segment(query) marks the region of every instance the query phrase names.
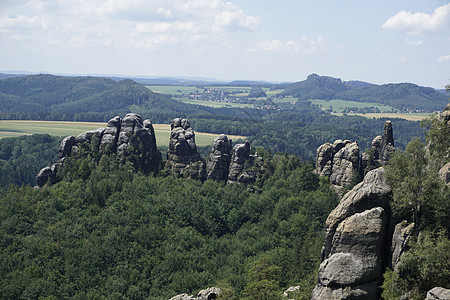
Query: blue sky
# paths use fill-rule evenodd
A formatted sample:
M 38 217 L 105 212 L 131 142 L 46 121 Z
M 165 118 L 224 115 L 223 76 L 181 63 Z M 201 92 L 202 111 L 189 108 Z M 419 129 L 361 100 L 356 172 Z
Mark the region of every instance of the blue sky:
M 346 80 L 361 80 L 374 83 L 409 82 L 440 88 L 450 83 L 450 2 L 434 0 L 398 0 L 394 1 L 334 0 L 305 1 L 301 0 L 235 0 L 230 2 L 217 0 L 0 0 L 0 71 L 21 70 L 36 72 L 75 74 L 117 74 L 135 76 L 187 76 L 234 80 L 240 79 L 278 81 L 301 81 L 312 73 L 336 77 Z

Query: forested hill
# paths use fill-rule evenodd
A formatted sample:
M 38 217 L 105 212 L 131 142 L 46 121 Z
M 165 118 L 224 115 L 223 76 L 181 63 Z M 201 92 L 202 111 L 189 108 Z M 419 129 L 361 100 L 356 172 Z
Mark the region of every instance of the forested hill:
M 201 115 L 220 114 L 233 114 L 237 116 L 246 116 L 245 111 L 229 109 L 213 109 L 209 107 L 183 103 L 172 99 L 171 97 L 152 92 L 144 86 L 128 79 L 117 81 L 108 78 L 88 77 L 69 77 L 41 74 L 8 78 L 0 81 L 0 118 L 37 119 L 64 120 L 91 121 L 106 121 L 116 115 L 120 115 L 132 111 L 149 114 L 155 122 L 167 121 L 175 115 L 197 114 Z M 234 110 L 225 113 L 224 110 Z
M 447 103 L 447 96 L 437 91 L 432 88 L 424 87 L 409 83 L 391 84 L 376 85 L 359 81 L 353 81 L 345 82 L 340 79 L 336 78 L 311 74 L 306 80 L 287 85 L 285 94 L 291 95 L 303 100 L 310 99 L 338 99 L 361 102 L 371 102 L 385 104 L 400 109 L 415 109 L 429 112 L 441 110 Z

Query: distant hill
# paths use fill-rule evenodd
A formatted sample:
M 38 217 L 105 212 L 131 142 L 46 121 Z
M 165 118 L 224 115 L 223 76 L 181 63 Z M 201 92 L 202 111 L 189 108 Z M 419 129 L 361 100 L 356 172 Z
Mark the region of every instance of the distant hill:
M 118 81 L 113 79 L 96 77 L 69 77 L 44 74 L 15 77 L 0 80 L 0 118 L 43 119 L 55 119 L 89 121 L 106 121 L 114 115 L 121 115 L 130 111 L 134 111 L 149 116 L 155 121 L 165 121 L 175 116 L 220 114 L 227 115 L 246 116 L 246 112 L 241 109 L 215 109 L 204 106 L 187 104 L 175 100 L 168 96 L 153 92 L 144 86 L 128 79 Z
M 428 111 L 437 111 L 442 109 L 448 102 L 447 96 L 429 87 L 422 87 L 412 83 L 389 84 L 377 85 L 359 81 L 354 81 L 344 82 L 340 79 L 336 78 L 311 74 L 306 80 L 294 83 L 286 86 L 285 94 L 294 96 L 302 100 L 313 99 L 323 99 L 327 100 L 334 99 L 338 99 L 362 102 L 371 102 L 389 105 L 398 109 L 410 109 Z

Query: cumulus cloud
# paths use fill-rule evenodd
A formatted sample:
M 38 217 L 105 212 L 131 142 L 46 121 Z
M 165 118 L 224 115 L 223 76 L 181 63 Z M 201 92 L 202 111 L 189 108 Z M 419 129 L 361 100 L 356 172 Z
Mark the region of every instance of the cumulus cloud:
M 414 13 L 406 11 L 401 11 L 396 14 L 388 19 L 382 26 L 383 29 L 390 29 L 395 30 L 401 32 L 405 32 L 411 35 L 425 33 L 434 33 L 439 31 L 443 29 L 448 29 L 448 25 L 450 24 L 450 3 L 439 7 L 434 10 L 433 14 L 429 14 L 422 12 L 418 12 Z
M 311 54 L 325 49 L 325 42 L 323 37 L 321 36 L 316 39 L 312 39 L 306 36 L 302 36 L 298 41 L 291 40 L 283 41 L 278 40 L 262 41 L 258 43 L 257 47 L 249 50 L 251 53 L 256 51 L 272 53 L 289 54 Z
M 423 41 L 422 40 L 418 41 L 412 41 L 407 38 L 406 37 L 405 42 L 408 45 L 416 46 L 420 46 L 423 45 Z
M 450 61 L 450 54 L 445 56 L 441 56 L 438 58 L 438 62 L 442 63 Z
M 215 40 L 232 32 L 253 30 L 257 28 L 260 22 L 260 18 L 246 14 L 242 9 L 232 3 L 221 0 L 109 0 L 105 1 L 99 0 L 25 0 L 16 2 L 12 1 L 3 2 L 0 14 L 0 39 L 2 43 L 15 36 L 34 38 L 40 43 L 47 43 L 72 45 L 76 47 L 87 44 L 94 45 L 118 45 L 152 48 L 159 46 L 180 43 L 186 44 L 199 38 L 204 37 Z

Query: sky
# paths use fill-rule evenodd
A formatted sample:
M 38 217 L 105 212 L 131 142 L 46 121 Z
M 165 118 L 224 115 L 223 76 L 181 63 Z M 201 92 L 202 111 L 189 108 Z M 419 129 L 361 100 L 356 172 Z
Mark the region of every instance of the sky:
M 360 80 L 378 84 L 406 82 L 437 88 L 450 84 L 450 2 L 435 0 L 380 0 L 376 1 L 358 0 L 282 0 L 278 1 L 266 0 L 167 0 L 0 0 L 0 72 L 25 71 L 57 74 L 196 77 L 230 80 L 261 80 L 279 82 L 292 82 L 304 80 L 311 73 L 340 78 L 345 81 Z

